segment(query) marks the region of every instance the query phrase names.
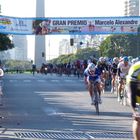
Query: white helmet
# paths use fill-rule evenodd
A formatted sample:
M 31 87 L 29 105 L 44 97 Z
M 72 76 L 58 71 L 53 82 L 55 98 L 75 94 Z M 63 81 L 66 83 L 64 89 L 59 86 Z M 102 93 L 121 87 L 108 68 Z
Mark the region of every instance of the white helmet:
M 113 60 L 113 62 L 118 63 L 118 57 L 114 57 Z
M 95 70 L 95 64 L 91 63 L 88 64 L 88 69 L 92 71 L 93 70 Z
M 136 59 L 134 57 L 131 62 L 133 63 L 131 64 L 135 64 L 136 63 Z
M 99 62 L 103 62 L 102 63 L 105 61 L 104 57 L 100 57 L 99 60 Z
M 4 72 L 0 67 L 0 77 L 4 76 Z

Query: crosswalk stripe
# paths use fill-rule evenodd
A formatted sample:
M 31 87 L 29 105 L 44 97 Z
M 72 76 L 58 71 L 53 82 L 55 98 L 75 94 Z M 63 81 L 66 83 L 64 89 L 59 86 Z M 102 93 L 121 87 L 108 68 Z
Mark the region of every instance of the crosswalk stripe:
M 42 83 L 49 82 L 47 81 L 52 82 L 77 82 L 77 81 L 77 80 L 67 79 L 62 79 L 64 80 L 60 79 L 46 79 L 48 80 L 44 79 L 38 79 L 35 81 Z M 10 79 L 9 82 L 17 82 L 21 81 L 22 82 L 29 83 L 33 80 L 29 79 L 25 79 L 21 80 L 15 79 L 14 80 Z M 78 81 L 82 82 L 83 82 L 83 80 L 79 80 Z
M 63 80 L 66 82 L 73 82 L 73 80 Z
M 9 80 L 9 82 L 17 82 L 17 80 Z
M 46 80 L 36 80 L 39 82 L 46 82 Z
M 31 80 L 23 80 L 23 82 L 31 82 Z
M 60 82 L 60 80 L 50 80 L 53 82 Z

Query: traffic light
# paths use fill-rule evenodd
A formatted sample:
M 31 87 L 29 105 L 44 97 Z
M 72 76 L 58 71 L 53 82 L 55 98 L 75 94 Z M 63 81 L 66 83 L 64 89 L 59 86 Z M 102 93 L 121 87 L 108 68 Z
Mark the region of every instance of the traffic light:
M 74 44 L 74 39 L 72 37 L 70 40 L 70 46 L 73 46 Z
M 45 57 L 45 53 L 43 51 L 42 53 L 42 57 Z
M 80 45 L 83 45 L 83 42 L 80 42 Z

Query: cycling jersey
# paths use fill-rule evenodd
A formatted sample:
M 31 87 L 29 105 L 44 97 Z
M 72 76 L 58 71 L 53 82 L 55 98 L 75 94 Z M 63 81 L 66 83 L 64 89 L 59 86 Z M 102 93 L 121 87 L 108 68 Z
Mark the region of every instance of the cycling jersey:
M 129 62 L 127 66 L 125 66 L 124 62 L 120 62 L 118 65 L 118 74 L 121 78 L 125 78 L 125 77 L 128 73 L 129 69 L 131 65 Z
M 131 81 L 135 81 L 140 80 L 140 62 L 137 62 L 131 66 L 127 76 L 127 83 L 129 83 Z
M 130 67 L 127 77 L 126 78 L 127 85 L 128 84 L 129 84 L 131 92 L 131 102 L 133 107 L 137 106 L 134 104 L 139 103 L 140 103 L 140 62 L 137 62 Z
M 98 71 L 96 67 L 94 75 L 90 74 L 89 69 L 87 67 L 84 72 L 84 76 L 88 78 L 88 80 L 93 81 L 94 82 L 99 81 L 100 77 L 98 74 Z
M 117 68 L 118 64 L 114 63 L 111 65 L 111 72 L 114 74 L 118 73 L 117 72 Z

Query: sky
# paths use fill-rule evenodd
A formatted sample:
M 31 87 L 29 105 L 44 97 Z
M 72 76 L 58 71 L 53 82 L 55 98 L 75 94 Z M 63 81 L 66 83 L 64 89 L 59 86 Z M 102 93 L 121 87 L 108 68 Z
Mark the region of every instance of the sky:
M 123 16 L 124 14 L 124 1 L 126 0 L 45 0 L 45 17 L 108 17 Z M 1 15 L 16 17 L 36 17 L 36 0 L 0 0 L 1 8 Z M 59 41 L 63 38 L 68 38 L 68 36 L 56 35 L 52 35 L 50 36 L 46 36 L 46 51 L 47 59 L 51 57 L 54 57 L 58 55 L 58 49 Z M 27 36 L 28 42 L 28 58 L 34 59 L 34 35 L 29 35 L 31 36 Z M 48 51 L 49 48 L 47 48 L 48 40 L 50 40 L 50 47 L 50 51 Z

